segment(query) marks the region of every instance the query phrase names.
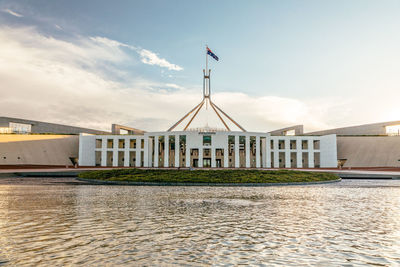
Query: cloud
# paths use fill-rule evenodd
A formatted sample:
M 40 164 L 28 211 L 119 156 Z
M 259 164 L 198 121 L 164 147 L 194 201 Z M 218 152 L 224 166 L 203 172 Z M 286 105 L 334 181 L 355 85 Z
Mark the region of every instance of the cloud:
M 13 16 L 19 17 L 23 17 L 23 15 L 9 9 L 6 9 L 2 10 L 2 11 L 9 14 Z
M 139 54 L 141 58 L 141 62 L 145 64 L 152 65 L 154 65 L 172 70 L 179 71 L 183 70 L 184 69 L 180 66 L 176 65 L 169 62 L 165 59 L 161 58 L 155 53 L 149 50 L 136 47 L 103 37 L 97 37 L 90 37 L 90 39 L 96 42 L 106 45 L 110 47 L 123 47 L 128 48 L 135 51 Z
M 184 69 L 183 68 L 177 65 L 170 63 L 166 60 L 162 58 L 161 58 L 155 53 L 149 50 L 145 49 L 139 49 L 138 52 L 141 57 L 141 61 L 146 64 L 152 65 L 156 65 L 162 67 L 168 68 L 170 70 L 180 71 Z
M 110 79 L 110 72 L 124 72 L 119 63 L 133 60 L 131 55 L 123 49 L 128 45 L 103 37 L 78 37 L 72 40 L 65 40 L 43 35 L 33 27 L 19 28 L 2 26 L 0 30 L 0 99 L 1 115 L 66 124 L 98 129 L 109 130 L 112 123 L 123 124 L 151 131 L 161 131 L 167 129 L 188 111 L 201 101 L 201 87 L 190 89 L 174 83 L 165 84 L 132 76 L 128 83 Z M 379 114 L 392 114 L 393 119 L 400 109 L 393 109 L 395 103 L 388 103 L 388 108 L 381 104 L 379 113 L 372 109 L 365 115 L 369 102 L 361 98 L 356 100 L 340 98 L 300 99 L 272 96 L 252 96 L 244 93 L 221 92 L 213 94 L 213 101 L 240 124 L 249 131 L 268 131 L 296 124 L 305 124 L 307 130 L 317 130 L 352 123 L 363 117 L 368 122 L 379 121 Z M 218 120 L 209 106 L 192 127 L 203 126 L 207 120 L 210 126 Z M 104 70 L 108 65 L 115 65 L 115 68 Z

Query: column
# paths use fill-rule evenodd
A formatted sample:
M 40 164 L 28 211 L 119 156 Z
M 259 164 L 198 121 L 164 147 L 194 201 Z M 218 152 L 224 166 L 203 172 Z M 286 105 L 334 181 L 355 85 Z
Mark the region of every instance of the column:
M 274 139 L 273 141 L 274 153 L 274 160 L 273 158 L 274 162 L 273 167 L 275 168 L 279 168 L 279 146 L 278 141 L 279 141 L 278 139 Z
M 101 166 L 105 167 L 106 165 L 107 167 L 107 138 L 103 137 L 102 140 L 101 158 Z
M 260 136 L 256 136 L 256 147 L 255 151 L 256 155 L 256 168 L 260 168 Z
M 151 156 L 150 147 L 149 141 L 150 137 L 149 136 L 145 136 L 144 139 L 144 167 L 148 167 L 151 166 L 149 163 L 151 157 L 149 157 L 149 152 Z M 140 145 L 141 147 L 141 144 Z
M 203 148 L 201 147 L 199 147 L 198 160 L 198 167 L 201 168 L 203 167 Z
M 136 159 L 135 166 L 137 167 L 141 167 L 141 150 L 142 152 L 141 145 L 141 140 L 143 139 L 140 139 L 136 138 Z
M 240 166 L 239 148 L 239 136 L 237 135 L 235 135 L 235 145 L 234 149 L 235 153 L 235 165 L 234 163 L 235 168 L 239 168 Z
M 261 158 L 261 168 L 265 168 L 266 166 L 266 138 L 262 138 L 260 142 Z
M 112 166 L 114 167 L 118 167 L 118 139 L 119 138 L 115 137 L 113 139 L 113 157 Z
M 211 147 L 211 167 L 214 168 L 216 167 L 216 149 L 213 147 Z
M 186 167 L 190 167 L 191 166 L 190 157 L 190 149 L 186 143 L 186 153 L 185 151 L 186 157 L 185 161 Z
M 175 135 L 175 167 L 178 168 L 180 166 L 179 161 L 180 150 L 179 135 Z
M 129 167 L 130 163 L 130 153 L 129 149 L 130 143 L 128 138 L 125 138 L 124 140 L 125 144 L 124 153 L 124 167 Z
M 285 145 L 285 168 L 291 168 L 291 158 L 290 143 L 290 139 L 287 137 L 286 136 L 284 141 Z
M 302 144 L 301 139 L 297 138 L 296 143 L 296 154 L 297 168 L 301 168 L 303 167 L 302 160 Z
M 228 135 L 226 135 L 226 139 L 224 147 L 224 152 L 223 150 L 224 156 L 224 162 L 223 166 L 224 168 L 228 168 L 229 166 L 229 152 L 228 137 L 229 139 Z
M 250 168 L 250 136 L 247 136 L 246 134 L 245 139 L 245 166 L 246 168 Z
M 313 141 L 314 140 L 310 139 L 308 141 L 308 154 L 309 168 L 314 168 L 314 152 Z
M 266 138 L 266 149 L 265 147 L 266 155 L 266 166 L 264 167 L 268 168 L 271 168 L 271 140 L 269 136 L 267 137 Z
M 164 167 L 169 167 L 169 135 L 165 135 L 164 138 Z
M 154 167 L 156 168 L 158 167 L 159 159 L 159 137 L 158 135 L 154 137 L 154 163 Z

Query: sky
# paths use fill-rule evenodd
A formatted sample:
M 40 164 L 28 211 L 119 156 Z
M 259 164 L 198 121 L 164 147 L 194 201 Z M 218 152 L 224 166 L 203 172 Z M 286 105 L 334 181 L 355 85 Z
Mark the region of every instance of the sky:
M 212 100 L 248 131 L 268 131 L 304 123 L 305 130 L 309 131 L 377 122 L 400 120 L 400 33 L 400 1 L 339 0 L 333 1 L 266 1 L 82 1 L 22 1 L 0 0 L 0 116 L 23 118 L 105 130 L 110 130 L 111 124 L 116 123 L 151 131 L 165 131 L 188 111 L 200 102 L 202 97 L 202 71 L 205 67 L 206 45 L 221 59 L 217 62 L 210 57 Z M 213 121 L 206 112 L 205 120 Z

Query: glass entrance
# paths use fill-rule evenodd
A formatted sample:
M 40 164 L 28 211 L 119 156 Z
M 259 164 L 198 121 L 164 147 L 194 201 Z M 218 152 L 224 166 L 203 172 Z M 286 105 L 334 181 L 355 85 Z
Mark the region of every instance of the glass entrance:
M 211 158 L 203 158 L 203 167 L 207 167 L 205 168 L 209 167 L 207 168 L 211 167 Z

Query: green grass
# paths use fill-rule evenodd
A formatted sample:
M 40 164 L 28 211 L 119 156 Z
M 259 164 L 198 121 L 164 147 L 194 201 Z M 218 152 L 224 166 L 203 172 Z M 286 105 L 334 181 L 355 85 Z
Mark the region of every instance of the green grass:
M 267 171 L 257 170 L 173 170 L 151 169 L 117 169 L 113 170 L 105 170 L 84 172 L 79 174 L 80 178 L 110 181 L 145 182 L 198 183 L 279 183 L 302 182 L 329 181 L 339 179 L 335 174 L 328 173 L 310 172 L 286 170 Z

